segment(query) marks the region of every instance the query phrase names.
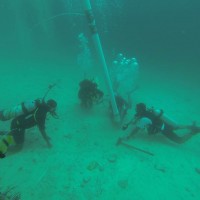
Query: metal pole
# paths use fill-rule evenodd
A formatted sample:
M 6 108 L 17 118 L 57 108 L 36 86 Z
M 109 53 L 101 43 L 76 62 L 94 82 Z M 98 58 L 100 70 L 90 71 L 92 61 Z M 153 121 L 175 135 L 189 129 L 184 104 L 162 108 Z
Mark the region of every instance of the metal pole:
M 113 90 L 112 84 L 110 78 L 106 62 L 103 51 L 99 35 L 97 31 L 97 29 L 95 19 L 92 10 L 90 0 L 83 0 L 85 12 L 90 30 L 91 31 L 93 40 L 102 66 L 105 74 L 106 83 L 109 91 L 110 97 L 113 113 L 115 117 L 115 120 L 118 121 L 120 120 L 119 112 L 116 104 L 115 97 Z

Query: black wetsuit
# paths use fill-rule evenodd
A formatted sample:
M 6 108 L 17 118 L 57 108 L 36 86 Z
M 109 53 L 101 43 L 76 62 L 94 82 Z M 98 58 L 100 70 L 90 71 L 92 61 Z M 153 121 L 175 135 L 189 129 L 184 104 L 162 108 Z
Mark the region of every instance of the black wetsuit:
M 89 80 L 85 79 L 79 83 L 80 88 L 78 92 L 78 96 L 81 101 L 82 106 L 86 108 L 88 108 L 92 107 L 93 103 L 96 102 L 100 101 L 103 97 L 103 92 L 97 88 L 97 84 Z
M 35 110 L 30 113 L 25 114 L 15 118 L 15 119 L 12 120 L 11 125 L 11 133 L 17 145 L 18 144 L 23 144 L 24 142 L 24 138 L 25 130 L 35 126 L 37 125 L 41 131 L 45 129 L 45 122 L 47 113 L 49 110 L 48 106 L 44 103 L 41 103 Z
M 174 131 L 175 129 L 176 128 L 171 125 L 163 121 L 160 116 L 155 116 L 155 115 L 152 110 L 148 110 L 141 114 L 143 115 L 138 117 L 141 118 L 145 117 L 150 119 L 152 123 L 153 124 L 148 127 L 148 133 L 151 134 L 161 133 L 169 139 L 177 143 L 181 143 L 180 144 L 188 140 L 188 137 L 182 136 L 183 137 L 178 136 Z M 137 115 L 136 116 L 137 118 Z
M 145 117 L 151 120 L 152 124 L 152 125 L 149 126 L 148 129 L 148 133 L 151 134 L 155 134 L 161 132 L 162 126 L 163 126 L 163 122 L 160 118 L 160 117 L 155 116 L 153 112 L 150 110 L 148 110 L 142 114 L 143 115 L 138 118 L 142 118 Z

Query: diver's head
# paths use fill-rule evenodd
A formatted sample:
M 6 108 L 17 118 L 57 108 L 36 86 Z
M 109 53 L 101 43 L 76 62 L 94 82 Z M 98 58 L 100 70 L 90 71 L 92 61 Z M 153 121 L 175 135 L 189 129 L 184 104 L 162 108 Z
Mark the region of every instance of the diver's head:
M 58 115 L 56 114 L 57 102 L 55 100 L 51 99 L 49 99 L 46 104 L 47 104 L 49 110 L 48 110 L 53 117 L 56 117 Z
M 143 103 L 138 103 L 136 106 L 136 112 L 135 116 L 138 117 L 144 116 L 143 115 L 146 111 L 146 105 Z

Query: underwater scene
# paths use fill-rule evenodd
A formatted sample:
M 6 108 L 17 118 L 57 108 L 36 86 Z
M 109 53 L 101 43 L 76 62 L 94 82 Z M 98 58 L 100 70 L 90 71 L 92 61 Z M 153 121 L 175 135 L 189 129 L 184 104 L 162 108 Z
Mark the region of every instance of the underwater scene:
M 150 1 L 146 0 L 0 0 L 0 89 L 1 93 L 0 116 L 0 200 L 148 200 L 200 200 L 200 34 L 200 1 L 194 0 L 169 0 L 165 1 L 155 0 Z

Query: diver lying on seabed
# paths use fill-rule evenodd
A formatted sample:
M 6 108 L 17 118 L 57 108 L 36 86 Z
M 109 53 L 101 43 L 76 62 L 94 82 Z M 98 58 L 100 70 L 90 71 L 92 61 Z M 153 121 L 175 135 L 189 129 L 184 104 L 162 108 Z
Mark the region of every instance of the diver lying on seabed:
M 172 141 L 176 143 L 181 144 L 187 141 L 191 138 L 198 133 L 200 133 L 200 127 L 196 127 L 195 123 L 192 125 L 179 125 L 168 117 L 163 111 L 164 110 L 156 110 L 152 108 L 148 109 L 144 103 L 140 103 L 136 105 L 136 113 L 133 120 L 123 126 L 123 130 L 126 130 L 129 125 L 132 124 L 135 126 L 129 135 L 118 139 L 117 145 L 118 144 L 119 144 L 124 140 L 128 140 L 141 130 L 147 130 L 147 131 L 149 135 L 153 135 L 159 133 L 161 133 L 166 137 Z M 176 132 L 174 131 L 184 129 L 188 130 L 188 132 L 182 136 L 178 136 Z

